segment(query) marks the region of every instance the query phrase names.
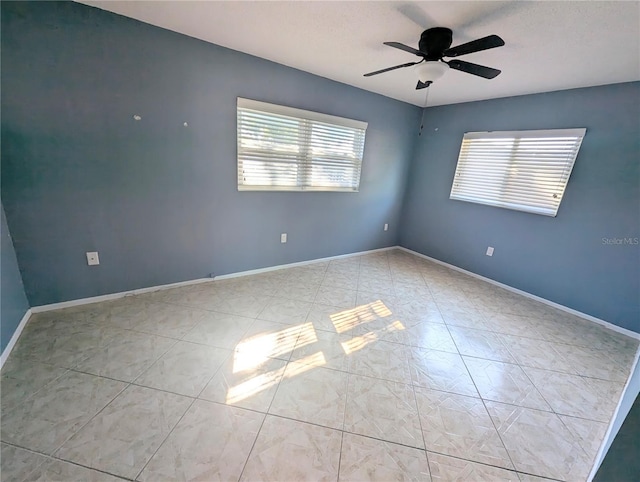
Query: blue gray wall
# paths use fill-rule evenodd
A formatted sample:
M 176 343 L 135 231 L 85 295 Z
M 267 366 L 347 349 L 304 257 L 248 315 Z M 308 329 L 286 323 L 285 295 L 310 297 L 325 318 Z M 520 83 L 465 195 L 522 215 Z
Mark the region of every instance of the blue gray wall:
M 16 329 L 29 307 L 24 291 L 22 279 L 19 271 L 16 257 L 11 237 L 8 228 L 5 216 L 4 207 L 0 206 L 1 214 L 0 237 L 1 235 L 0 270 L 1 275 L 0 294 L 0 352 L 4 351 Z
M 403 211 L 400 245 L 640 333 L 640 245 L 603 244 L 603 238 L 640 238 L 640 83 L 636 82 L 445 106 L 426 109 L 423 134 L 418 143 L 410 172 Z M 451 200 L 449 195 L 463 133 L 471 131 L 567 128 L 586 127 L 587 132 L 556 218 Z M 484 255 L 488 245 L 496 249 L 492 258 Z
M 28 298 L 33 306 L 220 274 L 396 245 L 403 191 L 421 110 L 416 107 L 77 3 L 33 2 L 2 2 L 2 196 Z M 236 100 L 238 96 L 367 121 L 368 125 L 360 193 L 290 193 L 238 192 L 236 178 Z M 85 251 L 99 251 L 101 266 L 87 267 Z M 288 232 L 288 244 L 279 244 L 282 232 Z M 383 232 L 383 223 L 390 223 L 389 232 Z

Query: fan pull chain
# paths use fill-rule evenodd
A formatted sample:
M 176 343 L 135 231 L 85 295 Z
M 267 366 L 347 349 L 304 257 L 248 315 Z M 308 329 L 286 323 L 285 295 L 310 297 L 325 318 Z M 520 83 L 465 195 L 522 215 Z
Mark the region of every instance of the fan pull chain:
M 429 95 L 429 91 L 430 89 L 429 87 L 425 89 L 426 93 L 425 94 L 425 100 L 422 113 L 420 127 L 419 132 L 419 136 L 421 136 L 424 125 L 424 117 L 428 99 Z

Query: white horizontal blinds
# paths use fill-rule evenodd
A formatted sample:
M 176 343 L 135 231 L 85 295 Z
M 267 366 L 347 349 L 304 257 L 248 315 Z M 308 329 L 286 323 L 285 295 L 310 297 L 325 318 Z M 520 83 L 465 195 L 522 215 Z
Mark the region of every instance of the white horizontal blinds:
M 237 112 L 238 162 L 238 190 L 341 190 L 358 191 L 367 123 L 239 98 Z
M 563 129 L 561 130 L 497 132 L 480 132 L 466 133 L 463 138 L 451 192 L 450 198 L 552 216 L 556 216 L 561 201 L 586 129 Z

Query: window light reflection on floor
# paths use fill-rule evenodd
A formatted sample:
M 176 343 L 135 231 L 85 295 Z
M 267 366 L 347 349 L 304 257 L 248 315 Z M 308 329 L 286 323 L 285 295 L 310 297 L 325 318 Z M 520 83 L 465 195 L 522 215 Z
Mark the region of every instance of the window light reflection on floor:
M 390 316 L 392 313 L 381 300 L 362 305 L 355 308 L 346 310 L 330 315 L 330 318 L 337 332 L 342 333 L 346 332 L 362 324 L 367 323 L 382 318 Z
M 395 320 L 384 328 L 372 331 L 360 336 L 355 336 L 349 340 L 341 343 L 343 349 L 347 355 L 348 355 L 363 348 L 369 344 L 379 339 L 379 334 L 382 333 L 404 330 L 405 326 L 398 320 Z
M 307 323 L 290 326 L 278 331 L 261 333 L 240 341 L 236 346 L 234 357 L 233 373 L 236 373 L 253 369 L 261 365 L 270 358 L 275 358 L 286 353 L 292 352 L 295 347 L 301 347 L 317 341 L 317 337 L 312 323 Z
M 226 404 L 233 404 L 237 403 L 272 387 L 278 383 L 282 377 L 291 378 L 319 366 L 326 365 L 326 360 L 322 352 L 317 352 L 290 364 L 285 367 L 252 377 L 241 383 L 228 389 L 226 399 Z

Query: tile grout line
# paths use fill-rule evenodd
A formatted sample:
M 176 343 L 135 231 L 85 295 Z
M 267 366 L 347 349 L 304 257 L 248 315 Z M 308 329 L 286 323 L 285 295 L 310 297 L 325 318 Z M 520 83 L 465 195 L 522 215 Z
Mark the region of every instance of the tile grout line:
M 2 441 L 3 444 L 10 446 L 32 453 L 39 455 L 48 460 L 45 460 L 36 466 L 32 472 L 27 475 L 32 475 L 35 470 L 42 467 L 45 464 L 51 461 L 58 461 L 88 469 L 94 471 L 109 475 L 122 480 L 133 481 L 133 479 L 119 475 L 100 469 L 99 469 L 59 457 L 52 454 L 47 454 L 30 448 L 24 447 L 18 444 Z
M 485 412 L 491 421 L 493 427 L 507 455 L 512 466 L 514 471 L 517 471 L 517 467 L 513 460 L 510 452 L 507 448 L 502 436 L 496 426 L 496 424 L 487 407 L 484 399 L 480 396 L 480 392 L 477 386 L 476 382 L 473 378 L 464 358 L 461 356 L 466 369 L 480 397 L 479 398 L 481 401 L 484 408 Z
M 195 403 L 206 388 L 210 382 L 227 360 L 227 359 L 233 355 L 233 351 L 224 359 L 219 367 L 214 372 L 198 393 L 193 399 L 185 411 L 176 423 L 171 429 L 158 446 L 152 455 L 148 458 L 146 462 L 134 478 L 134 480 L 137 480 L 160 449 L 165 443 Z M 168 392 L 178 396 L 189 397 L 184 395 Z M 141 374 L 131 383 L 133 384 L 143 374 Z M 154 388 L 146 387 L 151 389 L 160 390 Z
M 131 382 L 124 382 L 129 384 L 100 410 L 75 432 L 70 438 L 79 432 L 99 414 L 117 398 L 127 389 L 132 385 L 137 386 L 143 386 L 136 383 L 137 380 L 153 366 L 155 366 L 162 357 L 175 346 L 178 341 L 175 337 L 167 337 L 174 340 L 174 343 L 168 348 L 166 352 L 161 355 L 146 369 L 140 374 Z M 204 384 L 204 387 L 200 391 L 198 395 L 194 398 L 189 406 L 185 412 L 162 442 L 160 444 L 154 453 L 151 457 L 147 462 L 141 471 L 138 476 L 142 473 L 150 461 L 155 455 L 159 449 L 163 446 L 167 439 L 175 429 L 182 419 L 191 408 L 196 400 L 200 400 L 200 396 L 208 384 L 215 375 L 220 370 L 220 366 L 211 376 L 208 382 Z M 281 378 L 279 382 L 278 387 L 267 409 L 267 412 L 262 412 L 255 410 L 253 411 L 260 413 L 264 415 L 261 426 L 256 435 L 256 439 L 254 440 L 254 444 L 251 449 L 248 456 L 242 471 L 241 477 L 244 472 L 246 465 L 251 454 L 253 450 L 258 436 L 261 430 L 267 415 L 271 415 L 277 417 L 279 417 L 278 415 L 268 414 L 269 410 L 270 410 L 280 385 Z M 384 254 L 386 260 L 386 264 L 391 274 L 392 280 L 393 282 L 393 273 L 395 272 L 391 262 L 391 256 L 388 252 Z M 586 377 L 582 375 L 570 373 L 562 372 L 557 373 L 562 373 L 574 376 L 577 376 L 583 379 L 591 380 L 589 379 L 598 380 L 605 380 L 595 377 Z M 345 427 L 346 407 L 345 405 L 345 414 L 343 414 L 343 426 L 341 438 L 341 447 L 340 458 L 342 451 L 342 445 L 345 431 L 344 429 Z M 462 357 L 464 364 L 466 369 L 468 374 L 468 367 L 465 360 L 460 353 L 455 340 L 452 341 L 456 347 L 457 353 L 458 356 Z M 82 466 L 82 465 L 75 462 L 69 461 L 62 459 L 57 458 L 51 454 L 51 456 L 47 455 L 46 457 L 53 459 L 62 460 L 69 463 Z M 412 381 L 408 384 L 411 385 L 414 392 L 414 398 L 416 401 L 417 406 L 416 392 L 416 388 L 420 388 L 418 385 L 414 385 Z M 57 378 L 59 378 L 71 371 L 82 373 L 88 373 L 84 372 L 71 368 L 73 369 L 65 369 L 66 371 Z M 330 264 L 326 264 L 328 265 L 324 268 L 323 281 L 326 279 L 328 271 Z M 447 327 L 447 331 L 451 339 L 451 326 L 445 321 L 443 324 Z M 288 364 L 293 362 L 292 357 L 292 352 L 291 350 L 288 360 L 284 360 L 286 361 L 285 369 Z M 27 398 L 30 398 L 34 396 L 38 393 L 45 387 L 48 386 L 48 383 L 42 387 Z M 464 288 L 460 288 L 461 295 L 467 296 L 470 294 Z M 359 284 L 360 276 L 361 272 L 360 263 L 358 263 L 358 284 L 356 285 L 358 288 Z M 525 375 L 532 384 L 537 391 L 538 389 L 537 387 L 529 376 L 525 371 Z M 520 367 L 523 372 L 525 367 L 518 362 L 515 363 L 510 363 L 511 365 L 515 365 Z M 313 425 L 318 425 L 324 427 L 323 425 L 315 424 L 308 422 L 291 418 L 291 420 L 296 420 L 302 423 L 309 423 Z M 473 398 L 480 398 L 483 402 L 486 411 L 487 409 L 485 399 L 481 396 Z M 590 420 L 590 419 L 579 417 L 572 415 L 568 415 L 566 416 L 579 419 Z M 486 330 L 486 331 L 498 334 L 499 336 L 504 334 L 498 331 Z M 518 335 L 512 335 L 506 334 L 510 336 L 517 336 L 521 338 L 529 339 L 538 339 L 536 338 L 532 338 L 525 336 L 526 337 L 521 337 Z M 182 305 L 176 304 L 173 306 L 184 306 L 190 309 L 194 309 L 189 305 Z M 218 402 L 207 401 L 209 402 L 233 407 L 232 405 L 223 404 Z M 431 294 L 432 292 L 431 288 L 425 280 L 425 283 Z M 435 305 L 441 314 L 440 308 L 434 298 Z M 301 335 L 301 332 L 299 332 L 296 339 L 296 345 Z M 563 341 L 563 345 L 572 346 L 581 346 L 579 345 L 573 345 L 569 343 L 564 343 Z M 410 346 L 403 343 L 398 343 L 399 346 L 409 347 Z M 164 391 L 166 390 L 157 389 L 152 387 L 147 387 L 147 388 L 159 391 Z M 559 416 L 559 414 L 552 410 L 551 412 L 540 410 L 547 413 L 553 413 Z M 155 336 L 160 336 L 165 337 L 165 335 L 158 335 L 154 333 L 146 333 Z M 347 380 L 349 380 L 351 374 L 347 369 Z M 111 378 L 98 375 L 98 377 L 106 379 L 110 379 Z M 259 313 L 257 317 L 252 318 L 254 323 L 258 319 Z M 477 392 L 477 387 L 472 377 L 470 377 L 473 382 Z M 373 264 L 367 267 L 369 268 L 373 268 L 377 265 Z M 310 303 L 314 303 L 318 293 L 318 291 L 316 291 L 316 295 L 314 297 L 314 301 Z M 426 348 L 418 347 L 421 350 L 432 350 Z M 356 289 L 356 296 L 361 291 L 357 288 Z M 484 358 L 469 356 L 470 358 L 487 359 Z M 235 313 L 228 313 L 236 316 L 244 316 L 242 315 L 238 315 Z M 424 282 L 424 277 L 422 273 L 423 272 L 419 272 Z M 571 431 L 562 420 L 564 426 L 571 432 Z M 397 271 L 401 271 L 399 267 L 396 266 L 395 269 Z M 322 281 L 321 284 L 315 289 L 319 290 L 322 285 Z M 512 352 L 507 345 L 507 349 L 509 353 L 513 353 Z M 217 312 L 214 310 L 204 310 L 202 311 Z M 371 437 L 364 435 L 361 436 L 375 439 L 375 437 Z M 137 330 L 128 328 L 125 330 L 135 331 Z M 540 393 L 541 397 L 547 402 L 545 397 Z M 66 439 L 62 445 L 64 445 L 70 439 Z M 545 339 L 542 340 L 546 343 L 549 343 L 549 341 Z M 397 442 L 384 441 L 390 443 L 394 444 Z M 492 422 L 495 429 L 495 423 L 492 418 Z M 425 453 L 428 452 L 425 444 Z M 343 370 L 336 369 L 337 371 L 344 372 Z M 179 394 L 175 394 L 181 396 L 185 397 L 185 395 Z M 397 383 L 397 381 L 389 380 L 394 383 Z M 424 444 L 424 432 L 422 433 L 423 439 Z M 609 360 L 615 363 L 617 360 Z M 172 393 L 176 393 L 174 392 L 167 391 L 165 392 Z M 509 451 L 507 451 L 510 458 L 511 458 Z M 269 298 L 273 299 L 275 297 L 271 296 Z M 379 377 L 369 377 L 376 379 Z M 518 407 L 520 406 L 516 404 L 512 404 Z M 55 450 L 57 451 L 61 448 L 59 447 Z M 54 382 L 56 380 L 52 380 L 50 383 Z M 504 447 L 504 441 L 501 440 Z M 222 313 L 227 314 L 224 310 Z M 500 361 L 501 364 L 506 362 Z M 491 464 L 482 464 L 487 465 L 491 466 Z M 168 303 L 168 305 L 172 305 L 172 303 Z M 91 469 L 100 471 L 99 469 Z M 539 409 L 529 409 L 532 410 L 537 410 Z M 466 459 L 459 458 L 463 460 L 468 460 Z M 264 309 L 262 307 L 261 313 Z M 209 345 L 203 344 L 206 346 L 211 346 Z M 497 401 L 500 403 L 505 403 L 503 402 Z M 379 379 L 380 380 L 387 380 L 385 379 Z M 440 391 L 446 392 L 442 390 L 437 390 Z M 281 417 L 282 418 L 289 418 L 287 417 Z M 244 331 L 246 332 L 249 328 L 246 328 L 248 329 Z M 475 329 L 474 327 L 469 329 Z M 586 347 L 584 347 L 590 349 L 592 348 Z M 97 376 L 93 374 L 89 375 Z M 400 382 L 404 384 L 406 382 Z M 447 392 L 449 393 L 455 393 L 453 392 Z M 511 403 L 506 405 L 512 405 Z M 520 408 L 526 408 L 525 406 Z M 601 421 L 595 421 L 601 423 Z M 385 441 L 381 439 L 377 440 Z M 403 443 L 398 445 L 404 445 Z M 396 343 L 394 342 L 388 342 L 391 343 Z M 252 410 L 250 409 L 244 409 L 247 410 Z M 473 462 L 476 463 L 481 463 L 479 462 Z M 195 309 L 200 309 L 199 307 Z M 439 349 L 435 351 L 440 351 Z M 450 353 L 449 351 L 445 353 Z M 555 373 L 552 369 L 551 371 Z M 350 431 L 346 433 L 351 433 Z M 31 450 L 30 448 L 26 450 Z M 340 465 L 341 458 L 339 462 Z M 185 340 L 179 339 L 183 341 Z M 81 360 L 85 360 L 84 358 Z M 121 382 L 120 380 L 117 381 Z M 422 425 L 421 430 L 422 432 Z M 428 456 L 427 461 L 428 463 Z M 339 477 L 339 470 L 338 475 Z M 429 468 L 430 471 L 430 465 Z
M 433 478 L 431 471 L 431 467 L 427 453 L 427 446 L 426 441 L 424 435 L 424 430 L 422 424 L 422 419 L 416 393 L 415 386 L 411 385 L 412 390 L 414 397 L 414 401 L 416 405 L 416 412 L 419 424 L 425 452 L 425 457 L 427 461 L 427 465 L 429 472 L 429 476 L 432 481 Z
M 347 407 L 349 399 L 349 385 L 351 376 L 347 373 L 346 378 L 345 406 L 343 415 L 341 435 L 341 439 L 339 455 L 338 465 L 337 482 L 340 478 L 341 462 L 343 450 L 346 419 Z
M 517 470 L 516 466 L 513 461 L 511 455 L 504 442 L 496 426 L 494 421 L 489 412 L 477 386 L 476 382 L 471 375 L 471 373 L 464 358 L 460 352 L 458 345 L 452 335 L 448 325 L 447 326 L 447 330 L 455 346 L 458 351 L 458 354 L 464 365 L 468 375 L 471 380 L 484 408 L 485 412 L 491 421 L 494 428 L 495 432 L 498 436 L 512 466 L 514 471 Z M 517 474 L 516 472 L 516 477 L 520 478 Z M 439 312 L 440 310 L 439 306 L 438 308 Z
M 271 407 L 276 397 L 279 390 L 288 366 L 290 362 L 291 353 L 284 368 L 282 375 L 279 380 L 275 391 L 273 396 L 266 410 L 260 427 L 256 433 L 256 436 L 251 447 L 249 451 L 246 459 L 239 476 L 238 481 L 242 480 L 242 477 L 250 459 L 254 449 L 257 441 L 262 431 L 263 427 L 267 417 L 270 413 Z M 294 349 L 300 336 L 299 332 L 294 345 Z

